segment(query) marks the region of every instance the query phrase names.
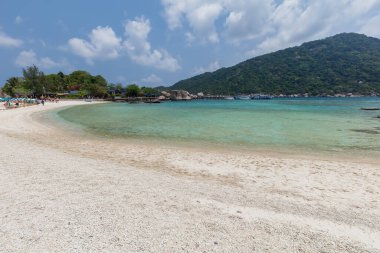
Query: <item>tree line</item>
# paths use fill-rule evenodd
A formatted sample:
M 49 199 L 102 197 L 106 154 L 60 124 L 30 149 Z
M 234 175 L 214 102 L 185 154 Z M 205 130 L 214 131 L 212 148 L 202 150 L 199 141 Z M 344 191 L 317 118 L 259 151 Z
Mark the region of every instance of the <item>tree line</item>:
M 138 96 L 156 96 L 160 92 L 153 88 L 147 87 L 140 87 L 136 84 L 130 84 L 125 86 L 121 84 L 108 83 L 106 79 L 100 75 L 92 75 L 85 71 L 78 70 L 66 75 L 61 72 L 45 75 L 37 66 L 33 65 L 22 70 L 22 77 L 10 77 L 3 86 L 2 92 L 12 97 L 30 97 L 37 98 L 51 96 L 65 96 L 69 98 L 83 98 L 88 97 L 107 98 L 117 96 L 137 97 Z

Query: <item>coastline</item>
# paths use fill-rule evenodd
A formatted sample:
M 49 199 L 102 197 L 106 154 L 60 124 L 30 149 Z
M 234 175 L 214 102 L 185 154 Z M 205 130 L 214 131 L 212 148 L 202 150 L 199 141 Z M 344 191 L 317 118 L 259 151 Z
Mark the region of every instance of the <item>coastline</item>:
M 275 157 L 305 160 L 318 160 L 323 161 L 346 162 L 380 165 L 380 153 L 369 150 L 356 150 L 330 149 L 322 150 L 318 148 L 292 145 L 293 146 L 280 146 L 257 144 L 254 145 L 246 143 L 220 142 L 208 139 L 204 140 L 200 138 L 194 139 L 188 139 L 169 136 L 165 137 L 148 136 L 140 135 L 138 136 L 118 135 L 111 132 L 106 132 L 90 129 L 85 129 L 86 127 L 65 120 L 55 113 L 48 115 L 51 117 L 44 117 L 46 114 L 41 113 L 40 119 L 50 125 L 54 125 L 61 130 L 69 132 L 69 134 L 74 134 L 79 131 L 79 137 L 85 136 L 92 139 L 96 138 L 103 142 L 109 142 L 110 145 L 115 142 L 119 145 L 129 144 L 132 145 L 142 145 L 153 146 L 157 148 L 164 147 L 184 150 L 186 149 L 190 152 L 198 151 L 228 154 L 242 155 L 253 155 L 263 157 Z
M 224 152 L 220 150 L 198 149 L 194 147 L 164 146 L 120 140 L 83 136 L 36 119 L 37 112 L 81 104 L 92 104 L 79 101 L 71 101 L 0 112 L 1 125 L 0 130 L 1 144 L 0 153 L 3 163 L 0 170 L 0 210 L 1 230 L 0 245 L 5 245 L 5 251 L 36 251 L 40 250 L 77 251 L 158 251 L 259 252 L 287 251 L 296 252 L 375 252 L 380 249 L 379 239 L 380 235 L 380 165 L 349 161 L 338 161 L 245 152 Z

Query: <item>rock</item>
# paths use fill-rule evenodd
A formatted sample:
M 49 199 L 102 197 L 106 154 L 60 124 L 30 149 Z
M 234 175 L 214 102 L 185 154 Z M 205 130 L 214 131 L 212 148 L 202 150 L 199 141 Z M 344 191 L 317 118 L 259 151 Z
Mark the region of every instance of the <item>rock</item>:
M 164 96 L 166 98 L 170 98 L 171 94 L 169 92 L 163 91 L 162 90 L 161 95 Z
M 160 100 L 166 100 L 168 98 L 163 95 L 162 95 L 157 98 Z
M 203 92 L 199 92 L 198 94 L 197 92 L 197 97 L 202 98 L 204 97 L 204 93 Z
M 172 90 L 170 94 L 171 94 L 170 97 L 171 100 L 190 100 L 192 99 L 189 92 L 184 90 Z

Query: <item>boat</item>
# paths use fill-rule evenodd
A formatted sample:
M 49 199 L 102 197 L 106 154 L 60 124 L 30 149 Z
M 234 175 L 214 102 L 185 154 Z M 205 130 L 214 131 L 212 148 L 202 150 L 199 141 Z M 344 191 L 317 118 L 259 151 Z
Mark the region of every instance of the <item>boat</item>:
M 376 107 L 370 107 L 368 108 L 361 108 L 361 110 L 369 110 L 373 111 L 376 110 L 380 110 L 380 108 Z
M 252 98 L 248 95 L 238 95 L 240 96 L 235 96 L 235 99 L 238 100 L 249 100 Z
M 236 99 L 232 96 L 227 96 L 223 98 L 226 100 L 232 100 Z

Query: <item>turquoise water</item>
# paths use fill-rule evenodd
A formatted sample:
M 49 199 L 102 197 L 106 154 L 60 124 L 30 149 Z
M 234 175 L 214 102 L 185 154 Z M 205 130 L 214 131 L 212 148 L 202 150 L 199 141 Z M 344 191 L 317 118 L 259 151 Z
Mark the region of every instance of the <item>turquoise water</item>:
M 257 149 L 266 149 L 306 153 L 321 152 L 336 154 L 353 154 L 366 157 L 380 157 L 380 119 L 375 117 L 380 116 L 380 111 L 362 111 L 360 107 L 380 107 L 380 98 L 312 98 L 308 99 L 286 99 L 234 101 L 222 100 L 209 100 L 185 102 L 169 102 L 158 104 L 140 104 L 112 103 L 73 107 L 57 112 L 58 116 L 67 121 L 99 135 L 110 135 L 122 138 L 134 138 L 183 142 L 218 145 L 226 147 L 239 147 Z

